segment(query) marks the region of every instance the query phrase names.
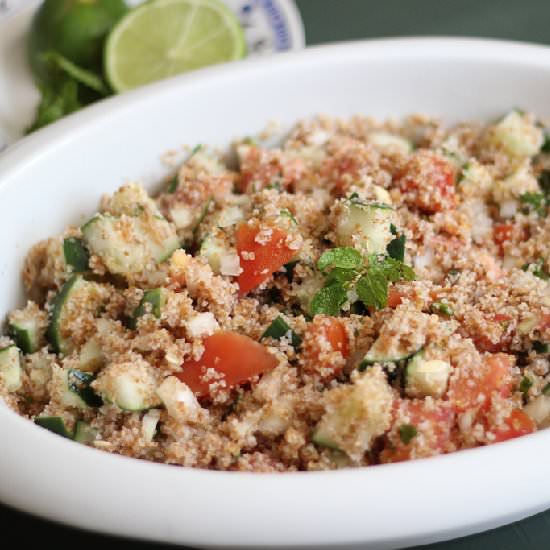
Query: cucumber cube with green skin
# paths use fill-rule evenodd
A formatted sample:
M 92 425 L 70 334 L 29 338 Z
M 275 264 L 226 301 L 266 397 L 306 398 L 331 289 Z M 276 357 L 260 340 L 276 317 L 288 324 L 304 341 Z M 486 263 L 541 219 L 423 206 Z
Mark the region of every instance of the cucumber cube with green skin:
M 161 315 L 161 311 L 165 304 L 166 300 L 166 291 L 162 287 L 145 291 L 143 296 L 138 306 L 134 312 L 133 317 L 130 323 L 132 329 L 135 329 L 137 325 L 137 320 L 143 315 L 149 312 L 158 319 Z
M 139 226 L 139 222 L 137 218 L 125 216 L 118 218 L 101 214 L 97 214 L 82 227 L 82 233 L 91 252 L 99 257 L 111 273 L 118 274 L 129 274 L 144 271 L 150 259 L 150 252 L 147 247 Z
M 22 374 L 20 362 L 20 351 L 16 346 L 13 345 L 0 349 L 0 378 L 9 392 L 17 391 L 21 386 L 21 378 Z
M 69 390 L 75 394 L 87 405 L 91 407 L 98 407 L 103 404 L 102 399 L 95 393 L 91 387 L 91 383 L 94 381 L 95 377 L 92 373 L 84 372 L 74 369 L 69 369 L 67 375 L 67 385 Z
M 67 313 L 73 314 L 77 309 L 88 308 L 97 309 L 101 304 L 103 299 L 100 291 L 101 287 L 98 283 L 87 281 L 79 275 L 73 275 L 65 284 L 55 297 L 50 308 L 50 320 L 48 328 L 46 332 L 46 336 L 52 347 L 55 352 L 67 355 L 73 351 L 73 343 L 71 340 L 69 327 L 71 323 L 65 317 Z
M 393 398 L 393 393 L 382 370 L 378 367 L 374 367 L 363 374 L 355 378 L 352 384 L 333 388 L 326 397 L 325 412 L 315 429 L 312 438 L 314 443 L 345 452 L 352 461 L 359 462 L 376 437 L 380 436 L 390 427 Z
M 87 422 L 79 420 L 76 424 L 75 429 L 74 437 L 74 441 L 87 445 L 92 444 L 95 440 L 97 436 L 97 430 L 91 427 Z
M 397 363 L 406 360 L 419 351 L 418 349 L 398 348 L 386 349 L 386 346 L 382 344 L 382 341 L 379 337 L 373 344 L 360 363 L 358 367 L 360 371 L 375 363 Z
M 37 425 L 42 427 L 65 438 L 72 439 L 74 434 L 70 431 L 69 431 L 66 425 L 64 420 L 60 417 L 54 416 L 44 416 L 40 417 L 36 417 L 34 421 Z
M 31 318 L 27 319 L 22 318 L 14 321 L 9 322 L 8 327 L 9 334 L 10 334 L 21 351 L 26 354 L 33 353 L 37 351 L 40 347 L 41 331 L 36 320 Z
M 143 235 L 148 249 L 153 259 L 157 263 L 161 263 L 168 260 L 171 256 L 173 252 L 181 247 L 181 243 L 173 226 L 164 218 L 160 216 L 154 216 L 139 219 L 139 228 Z
M 137 360 L 132 362 L 112 363 L 102 369 L 93 384 L 94 390 L 102 396 L 104 400 L 117 406 L 122 410 L 139 411 L 157 407 L 161 402 L 156 392 L 157 382 L 157 371 L 144 361 Z
M 89 271 L 89 253 L 84 244 L 83 240 L 75 237 L 70 237 L 65 239 L 64 238 L 63 248 L 65 263 L 70 266 L 73 272 L 78 273 Z
M 410 359 L 405 370 L 405 391 L 407 396 L 421 398 L 429 396 L 436 398 L 441 397 L 446 391 L 451 369 L 450 362 L 439 359 L 426 359 L 424 350 L 421 350 Z
M 353 198 L 343 201 L 342 208 L 338 218 L 338 222 L 335 230 L 339 246 L 357 246 L 362 249 L 368 254 L 386 254 L 387 245 L 394 239 L 391 229 L 395 214 L 392 206 L 381 203 L 366 202 Z
M 280 316 L 275 319 L 265 331 L 262 335 L 260 339 L 261 340 L 267 337 L 270 337 L 278 340 L 286 336 L 290 333 L 291 343 L 294 348 L 298 348 L 301 344 L 302 340 L 300 336 L 293 331 L 281 316 Z

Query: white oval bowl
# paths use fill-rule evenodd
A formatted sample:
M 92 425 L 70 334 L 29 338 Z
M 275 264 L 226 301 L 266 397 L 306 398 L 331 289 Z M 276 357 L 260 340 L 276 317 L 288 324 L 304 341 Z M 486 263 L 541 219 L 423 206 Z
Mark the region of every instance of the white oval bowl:
M 23 140 L 0 157 L 0 241 L 0 311 L 3 315 L 22 300 L 20 270 L 25 253 L 34 242 L 61 231 L 69 223 L 78 223 L 95 210 L 102 193 L 115 190 L 126 178 L 139 178 L 151 187 L 166 170 L 159 159 L 163 152 L 184 143 L 228 144 L 234 137 L 257 133 L 272 117 L 286 123 L 318 113 L 345 115 L 361 113 L 382 117 L 418 112 L 441 116 L 446 121 L 496 117 L 515 105 L 550 116 L 550 48 L 494 41 L 437 38 L 385 40 L 330 46 L 207 70 L 166 81 L 100 103 Z M 268 474 L 211 472 L 150 463 L 112 455 L 80 446 L 37 427 L 1 405 L 0 410 L 1 470 L 0 500 L 19 509 L 71 525 L 111 534 L 206 547 L 349 545 L 380 549 L 432 542 L 476 532 L 518 519 L 550 506 L 550 477 L 548 473 L 550 430 L 496 445 L 414 462 L 335 472 Z

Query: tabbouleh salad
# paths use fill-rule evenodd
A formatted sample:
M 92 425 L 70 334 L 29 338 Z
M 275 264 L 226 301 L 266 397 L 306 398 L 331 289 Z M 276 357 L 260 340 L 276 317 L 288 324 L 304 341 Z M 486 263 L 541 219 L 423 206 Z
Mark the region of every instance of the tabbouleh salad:
M 360 115 L 344 121 L 323 117 L 298 123 L 278 149 L 247 138 L 235 144 L 232 159 L 198 146 L 153 199 L 136 183 L 128 183 L 101 201 L 99 212 L 83 225 L 36 244 L 26 258 L 22 277 L 29 297 L 25 308 L 8 313 L 9 336 L 0 338 L 0 392 L 8 406 L 46 429 L 98 449 L 157 462 L 211 469 L 258 472 L 332 469 L 410 460 L 508 440 L 550 425 L 550 145 L 537 118 L 515 109 L 494 123 L 445 126 L 430 118 L 418 115 L 382 123 Z

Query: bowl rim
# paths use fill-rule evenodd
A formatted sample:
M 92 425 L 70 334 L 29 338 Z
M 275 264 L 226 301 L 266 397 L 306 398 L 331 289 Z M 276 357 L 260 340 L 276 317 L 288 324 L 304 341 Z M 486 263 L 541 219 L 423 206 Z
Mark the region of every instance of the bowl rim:
M 300 544 L 305 545 L 319 542 L 314 534 L 296 539 L 299 519 L 311 521 L 311 509 L 299 518 L 292 518 L 301 505 L 310 505 L 325 518 L 328 510 L 339 512 L 334 502 L 326 502 L 324 511 L 319 507 L 326 495 L 318 486 L 323 485 L 333 499 L 345 502 L 348 494 L 352 500 L 359 498 L 366 485 L 378 494 L 400 495 L 385 484 L 396 480 L 407 481 L 419 496 L 423 493 L 443 496 L 441 490 L 461 492 L 460 480 L 452 479 L 452 471 L 472 471 L 470 485 L 481 484 L 489 477 L 494 485 L 497 474 L 506 474 L 498 460 L 504 449 L 509 458 L 529 466 L 535 471 L 542 472 L 544 441 L 550 449 L 550 432 L 541 432 L 495 445 L 410 462 L 328 472 L 291 472 L 282 474 L 226 472 L 173 467 L 115 455 L 78 445 L 38 428 L 1 404 L 0 409 L 1 432 L 26 440 L 27 449 L 39 454 L 44 449 L 59 460 L 55 471 L 58 478 L 76 462 L 84 467 L 111 470 L 101 488 L 109 481 L 155 477 L 162 489 L 166 491 L 189 484 L 190 498 L 197 502 L 197 509 L 211 505 L 219 516 L 224 508 L 201 497 L 197 483 L 221 483 L 229 494 L 249 494 L 260 511 L 268 512 L 270 508 L 260 501 L 260 493 L 273 495 L 274 504 L 285 505 L 280 495 L 287 490 L 296 502 L 281 514 L 294 527 L 290 537 L 284 530 L 271 534 L 272 545 Z M 313 47 L 274 56 L 267 65 L 265 59 L 247 60 L 220 67 L 213 67 L 183 75 L 110 98 L 74 114 L 21 140 L 0 155 L 0 193 L 4 192 L 16 173 L 96 122 L 116 110 L 130 109 L 170 91 L 210 80 L 221 81 L 228 76 L 279 69 L 287 65 L 307 64 L 311 60 L 346 56 L 350 58 L 451 59 L 482 60 L 503 63 L 517 62 L 524 66 L 533 66 L 550 71 L 550 48 L 534 44 L 486 39 L 441 37 L 413 37 L 356 41 Z M 260 544 L 263 525 L 247 533 L 240 532 L 229 521 L 223 524 L 221 531 L 226 538 L 186 525 L 192 532 L 185 540 L 173 526 L 162 536 L 141 530 L 134 534 L 126 523 L 122 529 L 102 516 L 96 520 L 75 521 L 75 509 L 49 507 L 45 493 L 34 503 L 17 496 L 14 487 L 0 487 L 0 498 L 15 507 L 52 520 L 103 532 L 176 543 L 220 545 L 226 540 L 241 546 Z M 420 543 L 434 540 L 433 531 L 407 523 L 397 535 L 374 533 L 371 541 L 391 547 L 401 541 Z M 463 533 L 475 532 L 502 522 L 503 512 L 498 506 L 495 510 L 483 509 L 475 520 L 471 514 Z M 512 516 L 528 515 L 546 507 L 550 501 L 540 494 Z M 452 535 L 456 523 L 452 517 L 438 517 L 436 530 L 440 539 Z M 465 494 L 457 504 L 441 506 L 449 513 L 466 513 L 468 505 Z M 522 483 L 538 483 L 550 492 L 550 481 L 540 480 L 533 473 L 525 472 Z M 18 463 L 18 451 L 11 449 L 0 455 L 0 464 Z M 362 540 L 354 531 L 327 542 L 357 543 Z M 22 459 L 20 474 L 38 480 L 32 472 L 32 463 Z M 512 494 L 519 494 L 522 485 L 517 480 L 510 483 Z M 357 511 L 352 511 L 345 525 L 360 518 Z M 121 497 L 117 505 L 131 502 Z M 414 506 L 415 499 L 408 498 L 407 505 Z M 192 521 L 201 522 L 195 513 Z M 74 507 L 79 507 L 78 501 L 71 501 Z

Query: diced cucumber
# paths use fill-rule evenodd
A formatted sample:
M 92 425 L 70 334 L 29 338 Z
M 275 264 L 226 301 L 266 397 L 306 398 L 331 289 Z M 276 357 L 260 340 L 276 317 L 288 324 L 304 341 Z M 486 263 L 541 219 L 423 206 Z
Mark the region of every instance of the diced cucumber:
M 218 216 L 216 223 L 219 228 L 224 228 L 232 226 L 244 218 L 244 214 L 242 209 L 238 206 L 234 205 L 228 205 L 230 206 L 225 206 Z
M 22 315 L 18 315 L 14 318 L 12 318 L 8 324 L 8 329 L 9 333 L 13 338 L 16 344 L 24 354 L 35 353 L 39 348 L 42 335 L 42 331 L 40 327 L 37 319 L 30 317 L 26 318 Z M 22 313 L 25 311 L 23 310 L 17 313 Z
M 177 229 L 188 229 L 192 227 L 194 223 L 194 214 L 193 210 L 190 206 L 178 204 L 171 208 L 169 212 L 170 217 L 175 225 Z
M 0 350 L 0 378 L 3 382 L 7 391 L 12 392 L 17 391 L 21 386 L 21 375 L 20 354 L 19 350 L 16 346 L 12 345 Z
M 87 445 L 92 444 L 95 440 L 97 436 L 97 430 L 91 427 L 87 422 L 80 420 L 76 422 L 74 437 L 74 441 Z
M 283 318 L 280 316 L 274 320 L 261 336 L 260 340 L 269 337 L 273 338 L 278 340 L 284 337 L 290 337 L 291 344 L 294 348 L 298 348 L 301 344 L 302 338 L 292 330 Z
M 194 419 L 201 408 L 192 390 L 184 383 L 174 376 L 167 376 L 157 390 L 157 394 L 166 408 L 169 416 L 179 421 L 185 421 L 190 419 Z
M 142 421 L 142 436 L 147 442 L 151 442 L 156 434 L 158 429 L 158 424 L 160 420 L 161 412 L 159 409 L 151 409 L 143 416 Z
M 160 216 L 152 216 L 139 219 L 139 226 L 141 231 L 145 238 L 146 245 L 153 259 L 157 263 L 161 263 L 169 259 L 174 251 L 180 248 L 181 244 L 174 228 L 166 219 Z
M 382 149 L 392 149 L 406 155 L 413 151 L 413 144 L 408 140 L 398 135 L 387 132 L 379 131 L 369 133 L 368 142 L 373 145 Z
M 221 269 L 221 258 L 228 253 L 228 246 L 224 238 L 223 234 L 214 233 L 206 236 L 202 242 L 199 252 L 199 255 L 207 260 L 214 273 L 219 274 Z
M 419 351 L 417 348 L 412 349 L 407 347 L 395 347 L 388 349 L 387 343 L 383 335 L 374 342 L 358 366 L 359 371 L 365 370 L 370 365 L 376 363 L 397 363 L 406 360 L 411 357 Z
M 63 248 L 65 263 L 70 266 L 73 272 L 78 273 L 89 271 L 89 253 L 84 244 L 82 239 L 74 237 L 69 237 L 64 239 Z
M 147 313 L 154 315 L 158 319 L 160 318 L 162 309 L 166 302 L 166 290 L 163 288 L 157 288 L 145 291 L 141 300 L 134 312 L 131 324 L 131 328 L 135 329 L 137 325 L 137 319 Z
M 87 405 L 91 407 L 98 407 L 103 404 L 102 400 L 94 391 L 91 386 L 91 384 L 95 378 L 94 374 L 73 369 L 68 369 L 67 376 L 67 384 L 68 390 L 76 395 Z
M 380 368 L 373 368 L 355 379 L 351 385 L 342 386 L 332 389 L 327 397 L 327 402 L 324 415 L 316 426 L 312 439 L 314 443 L 343 451 L 352 459 L 357 461 L 361 459 L 365 451 L 369 449 L 373 440 L 384 433 L 390 427 L 393 396 L 392 390 Z
M 160 402 L 156 392 L 157 379 L 155 370 L 150 365 L 143 361 L 136 360 L 132 362 L 112 363 L 106 366 L 99 374 L 93 385 L 94 389 L 107 401 L 124 410 L 133 411 L 144 410 L 158 406 Z
M 105 361 L 105 357 L 102 349 L 99 343 L 95 338 L 90 338 L 81 348 L 79 354 L 79 370 L 86 372 L 95 372 L 102 367 Z
M 147 193 L 143 187 L 135 183 L 129 183 L 121 187 L 108 199 L 107 204 L 108 210 L 111 215 L 116 216 L 128 215 L 129 216 L 138 216 L 146 211 L 153 215 L 161 215 L 155 202 Z
M 382 203 L 366 202 L 353 198 L 344 200 L 336 228 L 337 241 L 340 246 L 355 246 L 364 250 L 369 254 L 385 254 L 387 246 L 393 238 L 391 228 L 394 218 L 394 211 L 392 207 Z
M 73 434 L 67 427 L 64 420 L 60 417 L 56 416 L 44 416 L 40 417 L 36 417 L 34 421 L 37 425 L 61 436 L 69 439 L 73 439 Z
M 50 320 L 46 335 L 54 351 L 66 355 L 73 351 L 73 343 L 71 339 L 71 327 L 76 319 L 84 312 L 91 312 L 95 313 L 103 302 L 104 298 L 100 290 L 101 286 L 97 283 L 87 281 L 78 275 L 74 275 L 68 280 L 54 299 L 50 309 Z
M 435 398 L 439 398 L 444 394 L 446 390 L 451 369 L 450 362 L 439 359 L 425 359 L 425 353 L 422 349 L 410 359 L 407 365 L 405 373 L 405 392 L 410 397 L 423 397 L 430 396 Z
M 144 271 L 150 258 L 150 253 L 140 229 L 138 218 L 126 217 L 119 218 L 98 214 L 82 227 L 82 233 L 92 253 L 99 256 L 109 271 L 116 274 L 135 273 Z
M 52 374 L 51 393 L 64 407 L 71 407 L 84 410 L 91 406 L 99 406 L 102 404 L 101 400 L 92 389 L 90 385 L 94 378 L 92 374 L 70 369 L 54 367 Z
M 529 157 L 538 153 L 544 141 L 544 135 L 542 130 L 524 114 L 514 110 L 509 113 L 495 126 L 491 137 L 493 142 L 501 147 L 510 157 Z
M 550 426 L 550 396 L 543 394 L 541 394 L 523 408 L 525 412 L 536 423 L 538 428 L 545 428 Z

